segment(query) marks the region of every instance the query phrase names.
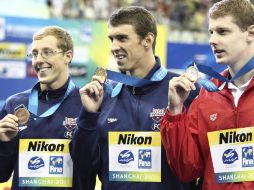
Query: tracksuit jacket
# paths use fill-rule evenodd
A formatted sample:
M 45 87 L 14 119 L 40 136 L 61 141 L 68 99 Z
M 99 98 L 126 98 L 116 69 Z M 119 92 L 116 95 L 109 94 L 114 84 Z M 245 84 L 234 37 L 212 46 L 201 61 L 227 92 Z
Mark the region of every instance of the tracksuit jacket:
M 173 174 L 167 162 L 164 148 L 161 146 L 161 173 L 161 182 L 141 182 L 125 181 L 121 179 L 117 181 L 111 179 L 118 174 L 111 175 L 109 165 L 116 162 L 116 167 L 126 168 L 138 164 L 137 159 L 131 151 L 127 148 L 122 148 L 123 150 L 120 154 L 113 152 L 109 153 L 109 141 L 111 141 L 109 134 L 113 132 L 126 133 L 130 132 L 129 137 L 133 137 L 128 140 L 122 135 L 122 141 L 138 144 L 139 139 L 141 144 L 143 140 L 135 137 L 131 132 L 159 132 L 159 123 L 165 112 L 168 101 L 168 81 L 176 74 L 168 73 L 164 79 L 144 87 L 137 88 L 124 85 L 120 93 L 115 97 L 111 97 L 109 93 L 104 94 L 104 100 L 98 113 L 87 113 L 83 108 L 78 119 L 78 128 L 74 135 L 71 144 L 72 149 L 71 154 L 74 163 L 77 167 L 80 178 L 94 178 L 97 173 L 102 185 L 102 190 L 176 190 L 191 189 L 189 184 L 183 185 Z M 150 79 L 153 74 L 161 67 L 158 58 L 155 66 L 149 74 L 144 78 Z M 150 155 L 150 150 L 148 150 L 146 155 Z M 150 163 L 148 158 L 148 168 Z M 122 158 L 126 155 L 126 159 Z M 112 160 L 109 160 L 110 156 Z
M 18 132 L 18 134 L 12 141 L 8 142 L 0 142 L 0 182 L 6 182 L 9 178 L 14 170 L 12 185 L 12 190 L 34 190 L 38 189 L 42 190 L 51 189 L 61 190 L 64 189 L 68 190 L 89 189 L 93 189 L 95 182 L 91 180 L 86 183 L 87 187 L 82 187 L 78 184 L 78 180 L 74 170 L 73 184 L 73 188 L 53 187 L 55 188 L 44 187 L 19 187 L 19 183 L 18 179 L 19 175 L 19 139 L 70 139 L 76 126 L 76 119 L 79 114 L 81 106 L 81 101 L 79 93 L 78 88 L 75 87 L 73 91 L 69 95 L 62 103 L 53 115 L 47 117 L 41 118 L 33 119 L 33 113 L 31 115 L 26 128 Z M 39 84 L 37 88 L 39 92 L 39 103 L 38 114 L 42 113 L 46 110 L 60 101 L 63 97 L 66 91 L 68 85 L 68 81 L 64 86 L 57 90 L 40 92 Z M 28 106 L 28 101 L 30 90 L 13 95 L 9 98 L 8 98 L 0 113 L 0 120 L 8 114 L 13 114 L 16 107 L 22 104 L 27 108 Z M 23 162 L 22 164 L 26 166 L 29 163 Z
M 182 114 L 174 115 L 170 115 L 168 109 L 161 123 L 161 134 L 163 143 L 167 152 L 168 162 L 176 175 L 183 181 L 189 181 L 198 177 L 204 176 L 202 190 L 247 190 L 254 189 L 254 182 L 216 183 L 216 181 L 208 139 L 207 132 L 218 131 L 228 129 L 233 129 L 250 127 L 254 127 L 254 111 L 253 107 L 254 97 L 254 79 L 252 78 L 249 84 L 241 96 L 237 106 L 235 106 L 233 96 L 227 85 L 220 92 L 208 92 L 202 88 L 199 95 L 190 106 L 188 113 L 185 110 Z M 215 79 L 211 79 L 216 86 L 219 86 L 223 83 Z M 223 75 L 228 77 L 228 71 L 224 71 Z M 217 154 L 217 157 L 222 158 L 222 155 Z M 231 163 L 227 165 L 230 169 Z

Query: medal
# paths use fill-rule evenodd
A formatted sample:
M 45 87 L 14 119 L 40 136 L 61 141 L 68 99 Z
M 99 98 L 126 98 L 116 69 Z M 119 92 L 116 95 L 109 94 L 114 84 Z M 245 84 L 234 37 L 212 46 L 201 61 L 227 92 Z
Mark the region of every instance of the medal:
M 192 81 L 197 81 L 198 79 L 198 70 L 195 66 L 191 66 L 187 68 L 186 72 L 189 76 Z
M 101 78 L 104 84 L 107 78 L 107 74 L 106 70 L 101 67 L 97 67 L 96 71 L 95 71 L 94 75 L 100 78 L 100 80 Z
M 27 123 L 29 119 L 30 115 L 29 111 L 25 108 L 23 107 L 21 108 L 17 108 L 19 109 L 15 110 L 14 115 L 18 117 L 18 121 L 19 125 L 23 125 Z

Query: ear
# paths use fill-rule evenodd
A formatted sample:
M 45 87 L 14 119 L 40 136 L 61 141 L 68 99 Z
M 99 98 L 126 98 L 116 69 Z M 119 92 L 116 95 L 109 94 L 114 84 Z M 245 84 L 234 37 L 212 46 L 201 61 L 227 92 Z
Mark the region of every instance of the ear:
M 250 25 L 252 26 L 249 26 L 247 30 L 248 34 L 247 39 L 248 42 L 253 41 L 254 41 L 254 25 Z
M 146 36 L 144 40 L 143 39 L 143 44 L 146 49 L 149 49 L 147 48 L 152 47 L 154 40 L 154 34 L 150 32 L 146 35 Z
M 73 52 L 70 50 L 69 50 L 65 52 L 65 62 L 66 64 L 70 64 L 73 57 Z

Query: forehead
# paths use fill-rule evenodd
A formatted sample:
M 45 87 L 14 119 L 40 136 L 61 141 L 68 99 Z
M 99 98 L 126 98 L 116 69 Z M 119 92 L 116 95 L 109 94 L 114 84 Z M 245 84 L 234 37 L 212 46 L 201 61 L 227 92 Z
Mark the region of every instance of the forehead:
M 31 48 L 32 46 L 32 50 L 37 49 L 49 48 L 56 49 L 57 47 L 57 39 L 53 36 L 45 36 L 47 37 L 43 37 L 42 39 L 33 40 L 32 44 Z
M 124 25 L 113 26 L 109 25 L 108 30 L 108 36 L 123 35 L 137 35 L 134 29 L 134 26 L 132 25 L 126 24 L 122 24 Z
M 232 28 L 230 29 L 238 28 L 238 26 L 234 23 L 233 18 L 232 16 L 223 16 L 225 17 L 220 17 L 216 19 L 209 18 L 209 28 L 210 30 L 214 30 L 218 28 Z

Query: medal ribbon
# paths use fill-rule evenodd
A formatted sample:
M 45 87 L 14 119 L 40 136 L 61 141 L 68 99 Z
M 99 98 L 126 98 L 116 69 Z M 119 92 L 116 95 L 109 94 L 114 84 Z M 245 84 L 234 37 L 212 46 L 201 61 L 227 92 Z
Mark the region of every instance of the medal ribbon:
M 153 83 L 157 81 L 161 81 L 167 74 L 167 69 L 163 68 L 165 67 L 160 67 L 153 75 L 150 80 L 141 78 L 134 77 L 117 72 L 113 71 L 107 70 L 107 78 L 114 81 L 118 82 L 118 83 L 113 89 L 111 95 L 111 97 L 113 97 L 117 96 L 120 92 L 122 88 L 123 84 L 124 84 L 135 87 L 142 87 Z
M 28 110 L 32 113 L 37 116 L 40 117 L 46 117 L 52 115 L 59 107 L 68 95 L 74 90 L 75 86 L 75 85 L 72 80 L 70 80 L 68 86 L 68 87 L 64 95 L 64 96 L 61 101 L 56 104 L 40 115 L 38 116 L 38 91 L 35 87 L 36 85 L 33 87 L 29 96 Z
M 254 68 L 254 57 L 252 57 L 236 74 L 233 78 L 229 80 L 216 71 L 212 69 L 212 67 L 206 65 L 198 64 L 194 63 L 194 64 L 197 68 L 199 72 L 203 73 L 217 79 L 223 83 L 219 88 L 211 81 L 209 79 L 203 78 L 199 78 L 198 81 L 207 91 L 211 92 L 215 91 L 219 91 L 223 89 L 226 83 L 231 82 L 242 76 Z

